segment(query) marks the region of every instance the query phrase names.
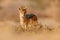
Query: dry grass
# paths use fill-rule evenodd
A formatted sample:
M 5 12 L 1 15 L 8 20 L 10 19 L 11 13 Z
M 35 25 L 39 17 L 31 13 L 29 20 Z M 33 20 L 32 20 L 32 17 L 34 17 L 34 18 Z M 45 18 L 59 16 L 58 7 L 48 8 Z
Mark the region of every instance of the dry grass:
M 56 25 L 56 27 L 51 26 L 53 27 L 51 31 L 51 27 L 50 29 L 47 25 L 41 25 L 40 23 L 39 27 L 40 26 L 39 28 L 33 28 L 33 30 L 29 31 L 31 30 L 26 30 L 22 28 L 21 27 L 19 23 L 19 22 L 10 21 L 6 20 L 7 21 L 0 21 L 0 40 L 59 40 L 60 38 L 60 30 L 59 32 L 60 28 L 59 30 L 60 26 L 58 25 Z M 37 26 L 38 27 L 38 24 Z

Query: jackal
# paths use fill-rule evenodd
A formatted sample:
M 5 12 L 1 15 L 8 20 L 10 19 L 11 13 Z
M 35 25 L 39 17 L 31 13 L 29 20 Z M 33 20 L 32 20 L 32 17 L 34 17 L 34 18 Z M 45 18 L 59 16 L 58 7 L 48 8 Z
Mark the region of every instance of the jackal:
M 36 26 L 37 22 L 38 24 L 37 20 L 37 16 L 33 14 L 27 14 L 27 12 L 26 8 L 21 8 L 21 7 L 17 10 L 19 11 L 20 23 L 21 27 L 25 29 L 29 29 L 29 27 Z

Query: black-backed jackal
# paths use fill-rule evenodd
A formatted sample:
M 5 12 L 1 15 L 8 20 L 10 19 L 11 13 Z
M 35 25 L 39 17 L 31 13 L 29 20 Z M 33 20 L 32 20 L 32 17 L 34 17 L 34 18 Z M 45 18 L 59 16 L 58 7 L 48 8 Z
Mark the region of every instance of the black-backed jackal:
M 37 19 L 36 15 L 32 14 L 27 14 L 26 9 L 27 8 L 19 8 L 18 11 L 19 11 L 20 23 L 21 27 L 25 29 L 29 29 L 31 27 L 32 29 L 32 27 L 37 25 L 38 21 L 37 23 Z

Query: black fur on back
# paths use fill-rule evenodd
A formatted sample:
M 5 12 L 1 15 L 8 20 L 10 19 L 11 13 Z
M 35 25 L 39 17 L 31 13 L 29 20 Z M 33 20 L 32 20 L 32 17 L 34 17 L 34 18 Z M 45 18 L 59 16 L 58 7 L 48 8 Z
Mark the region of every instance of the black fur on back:
M 25 17 L 28 19 L 32 18 L 32 17 L 36 15 L 33 14 L 25 14 Z

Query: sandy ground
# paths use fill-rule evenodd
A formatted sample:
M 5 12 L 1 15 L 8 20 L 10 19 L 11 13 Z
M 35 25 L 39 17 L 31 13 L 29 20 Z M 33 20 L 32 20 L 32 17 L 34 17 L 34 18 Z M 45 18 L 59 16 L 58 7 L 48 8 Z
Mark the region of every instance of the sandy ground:
M 13 22 L 13 21 L 0 21 L 0 40 L 60 40 L 60 31 L 42 31 L 42 30 L 40 30 L 38 32 L 26 32 L 26 31 L 25 32 L 22 32 L 20 31 L 20 33 L 16 31 L 16 29 L 19 26 L 19 22 Z M 42 21 L 41 22 L 44 25 L 43 22 L 45 23 L 47 26 L 48 24 L 51 25 L 53 27 L 54 25 L 56 25 L 55 23 L 57 22 L 54 21 L 55 23 L 52 23 L 53 25 L 50 24 L 52 21 L 49 19 L 49 21 L 47 21 L 47 19 L 45 19 L 43 20 L 43 19 L 41 19 Z M 49 23 L 46 23 L 46 21 L 49 22 Z M 40 21 L 40 20 L 39 20 Z M 50 21 L 50 22 L 49 22 Z

